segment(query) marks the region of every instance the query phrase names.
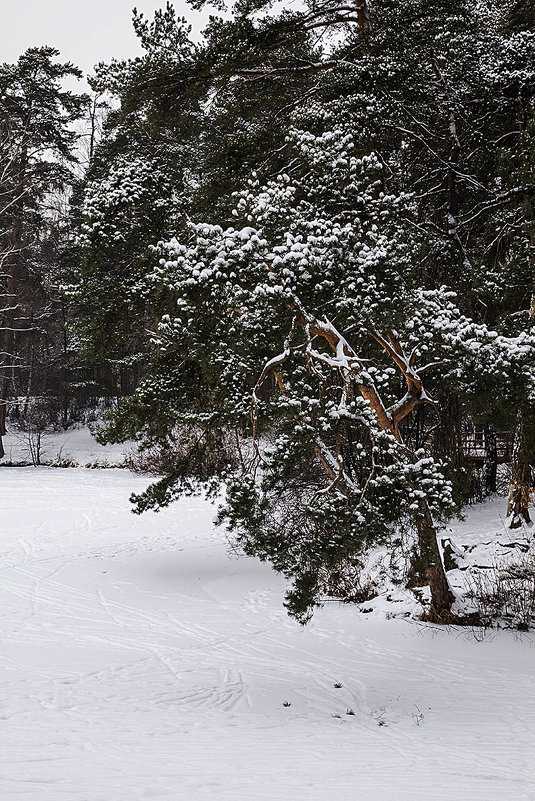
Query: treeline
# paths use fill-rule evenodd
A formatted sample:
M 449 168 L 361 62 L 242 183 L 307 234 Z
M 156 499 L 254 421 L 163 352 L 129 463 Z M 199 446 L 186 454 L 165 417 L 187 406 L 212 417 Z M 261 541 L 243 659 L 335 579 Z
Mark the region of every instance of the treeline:
M 533 319 L 535 315 L 534 167 L 535 19 L 529 0 L 365 0 L 304 2 L 300 9 L 276 11 L 264 0 L 238 0 L 229 16 L 212 18 L 199 43 L 169 4 L 150 21 L 134 12 L 134 27 L 144 51 L 140 58 L 99 66 L 91 79 L 92 99 L 61 92 L 61 78 L 75 71 L 46 48 L 27 52 L 16 65 L 2 67 L 3 224 L 4 335 L 1 402 L 5 410 L 14 396 L 63 395 L 65 406 L 107 393 L 125 395 L 100 433 L 101 441 L 137 440 L 143 461 L 163 476 L 136 500 L 138 511 L 165 506 L 181 493 L 226 490 L 221 516 L 246 552 L 268 560 L 294 583 L 286 601 L 290 611 L 304 620 L 327 589 L 338 590 L 372 544 L 383 543 L 395 554 L 404 536 L 412 546 L 408 583 L 431 586 L 430 618 L 452 620 L 452 598 L 436 534 L 440 523 L 475 495 L 496 490 L 496 432 L 515 432 L 509 512 L 513 528 L 528 520 L 535 440 Z M 85 117 L 89 130 L 88 169 L 72 172 L 76 151 L 72 122 Z M 487 432 L 487 462 L 481 473 L 462 445 L 473 431 Z M 46 204 L 70 186 L 68 214 L 52 215 Z M 23 69 L 40 71 L 33 91 Z
M 77 307 L 63 292 L 64 283 L 77 279 L 80 260 L 73 200 L 84 189 L 84 170 L 98 127 L 99 98 L 64 90 L 64 83 L 83 76 L 73 64 L 58 61 L 59 54 L 55 49 L 44 46 L 27 50 L 15 64 L 0 65 L 0 435 L 0 457 L 4 455 L 2 441 L 9 419 L 45 427 L 51 425 L 67 427 L 82 417 L 84 409 L 94 406 L 100 400 L 131 392 L 135 381 L 109 361 L 89 362 L 82 354 L 83 345 L 75 329 Z

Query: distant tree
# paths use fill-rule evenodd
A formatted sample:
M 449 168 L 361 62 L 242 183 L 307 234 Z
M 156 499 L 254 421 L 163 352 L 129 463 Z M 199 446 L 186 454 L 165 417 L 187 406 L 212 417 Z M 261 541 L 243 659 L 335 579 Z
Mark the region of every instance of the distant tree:
M 0 223 L 2 258 L 2 289 L 0 375 L 0 457 L 4 455 L 1 439 L 6 432 L 6 410 L 12 388 L 18 386 L 14 376 L 25 365 L 23 343 L 34 333 L 42 333 L 49 303 L 45 298 L 36 306 L 39 285 L 43 285 L 41 250 L 46 234 L 47 205 L 52 193 L 64 187 L 69 178 L 68 164 L 74 159 L 73 148 L 76 137 L 71 125 L 80 117 L 86 97 L 62 89 L 62 82 L 68 76 L 81 77 L 81 72 L 70 63 L 57 63 L 58 50 L 46 47 L 28 49 L 16 63 L 0 65 L 0 142 L 2 150 L 2 204 L 0 210 Z

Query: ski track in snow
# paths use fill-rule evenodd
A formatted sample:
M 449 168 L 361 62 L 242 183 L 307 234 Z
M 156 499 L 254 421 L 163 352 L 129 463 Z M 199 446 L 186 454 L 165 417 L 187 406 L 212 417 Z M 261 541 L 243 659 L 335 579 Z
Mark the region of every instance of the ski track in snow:
M 287 617 L 282 604 L 285 583 L 255 559 L 230 557 L 223 534 L 212 529 L 213 507 L 198 499 L 185 499 L 157 515 L 132 516 L 127 497 L 147 484 L 146 479 L 118 470 L 19 468 L 1 470 L 0 595 L 0 797 L 4 801 L 137 801 L 143 799 L 242 801 L 428 801 L 481 801 L 535 801 L 535 645 L 532 638 L 501 630 L 479 641 L 470 630 L 444 629 L 399 619 L 389 621 L 357 613 L 354 607 L 328 604 L 305 629 Z

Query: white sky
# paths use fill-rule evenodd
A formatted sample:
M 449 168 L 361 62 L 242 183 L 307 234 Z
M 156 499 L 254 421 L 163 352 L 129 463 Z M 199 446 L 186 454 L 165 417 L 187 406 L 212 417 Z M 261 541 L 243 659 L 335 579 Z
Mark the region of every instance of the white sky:
M 98 61 L 109 61 L 112 57 L 121 58 L 134 56 L 140 53 L 131 23 L 131 13 L 134 6 L 146 16 L 151 16 L 155 9 L 165 7 L 165 0 L 0 0 L 0 62 L 12 62 L 30 46 L 49 45 L 59 48 L 63 60 L 73 62 L 87 74 Z M 197 32 L 203 27 L 209 13 L 200 15 L 192 10 L 185 0 L 175 0 L 174 4 L 178 13 L 190 21 Z

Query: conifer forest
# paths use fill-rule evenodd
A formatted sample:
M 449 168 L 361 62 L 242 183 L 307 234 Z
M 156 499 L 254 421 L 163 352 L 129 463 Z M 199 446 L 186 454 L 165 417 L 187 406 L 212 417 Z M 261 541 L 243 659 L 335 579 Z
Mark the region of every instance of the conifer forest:
M 0 791 L 5 801 L 136 801 L 152 797 L 178 801 L 424 801 L 535 801 L 535 28 L 533 0 L 192 0 L 163 4 L 156 12 L 131 11 L 139 55 L 99 62 L 88 75 L 45 41 L 0 64 L 0 588 Z M 199 11 L 206 21 L 200 33 L 190 23 Z

